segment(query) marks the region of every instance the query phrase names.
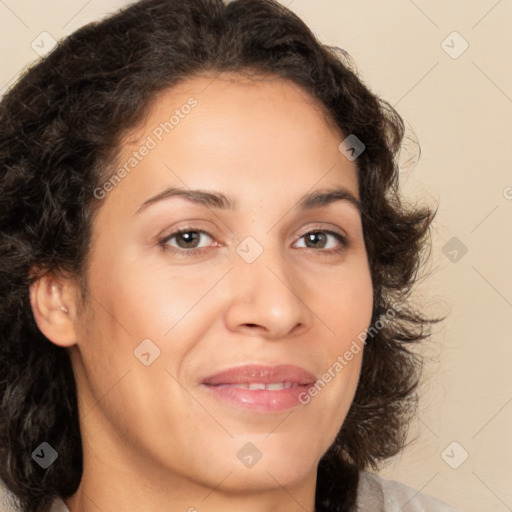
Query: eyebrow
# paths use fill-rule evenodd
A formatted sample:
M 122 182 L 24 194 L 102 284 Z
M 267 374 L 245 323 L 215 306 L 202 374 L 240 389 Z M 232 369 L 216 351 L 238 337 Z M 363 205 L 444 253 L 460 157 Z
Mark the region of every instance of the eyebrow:
M 236 200 L 222 193 L 218 192 L 194 189 L 187 189 L 176 187 L 171 187 L 146 200 L 139 208 L 136 213 L 137 215 L 151 205 L 166 199 L 174 197 L 180 197 L 192 203 L 218 209 L 229 210 L 235 210 L 238 208 Z M 305 195 L 299 199 L 298 206 L 299 210 L 309 210 L 327 206 L 335 202 L 342 201 L 346 201 L 351 204 L 361 213 L 361 202 L 351 191 L 344 187 L 338 187 L 336 188 L 319 190 Z

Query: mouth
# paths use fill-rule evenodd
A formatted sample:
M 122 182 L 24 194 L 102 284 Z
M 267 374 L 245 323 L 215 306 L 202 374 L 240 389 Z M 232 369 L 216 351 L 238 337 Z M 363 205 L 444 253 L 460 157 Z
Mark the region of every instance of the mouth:
M 302 404 L 299 399 L 301 394 L 306 392 L 317 380 L 313 374 L 303 368 L 293 365 L 266 366 L 262 365 L 246 365 L 219 372 L 204 379 L 202 385 L 206 391 L 222 402 L 243 409 L 263 413 L 279 413 Z

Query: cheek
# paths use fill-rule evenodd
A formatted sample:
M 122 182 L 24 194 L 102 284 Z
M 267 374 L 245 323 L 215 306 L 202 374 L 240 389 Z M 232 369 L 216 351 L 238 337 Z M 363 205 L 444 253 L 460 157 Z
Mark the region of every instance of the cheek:
M 129 259 L 113 261 L 106 257 L 95 259 L 89 284 L 91 293 L 88 298 L 92 313 L 83 317 L 80 350 L 88 380 L 96 399 L 100 398 L 130 370 L 126 382 L 136 382 L 133 389 L 128 384 L 127 394 L 134 403 L 142 403 L 158 389 L 162 390 L 175 384 L 166 370 L 179 378 L 182 364 L 196 344 L 202 339 L 211 324 L 210 319 L 220 313 L 213 308 L 208 308 L 210 301 L 200 299 L 207 295 L 212 285 L 211 274 L 189 271 L 184 277 L 182 268 L 164 268 Z M 114 411 L 118 405 L 114 403 Z
M 105 338 L 116 344 L 124 343 L 135 344 L 147 338 L 161 340 L 190 306 L 193 298 L 190 289 L 180 284 L 180 280 L 173 281 L 172 276 L 153 268 L 149 268 L 137 262 L 110 262 L 98 260 L 94 267 L 94 273 L 91 277 L 90 287 L 95 299 L 92 303 L 96 313 L 94 320 Z
M 358 339 L 359 335 L 367 329 L 371 321 L 373 310 L 373 287 L 369 267 L 364 263 L 362 258 L 356 258 L 352 265 L 348 265 L 336 276 L 329 281 L 328 293 L 319 296 L 320 310 L 324 311 L 326 319 L 330 322 L 329 326 L 335 337 L 331 342 L 331 350 L 342 350 L 349 346 L 354 339 Z
M 320 381 L 312 392 L 312 399 L 323 394 L 321 401 L 326 410 L 337 411 L 338 421 L 342 422 L 353 398 L 358 383 L 362 361 L 366 333 L 370 324 L 373 310 L 373 288 L 369 268 L 359 258 L 356 265 L 348 266 L 346 272 L 340 272 L 337 278 L 331 281 L 328 294 L 324 294 L 319 301 L 319 310 L 323 311 L 325 322 L 331 332 L 323 338 L 324 342 L 324 350 L 322 354 L 323 370 Z

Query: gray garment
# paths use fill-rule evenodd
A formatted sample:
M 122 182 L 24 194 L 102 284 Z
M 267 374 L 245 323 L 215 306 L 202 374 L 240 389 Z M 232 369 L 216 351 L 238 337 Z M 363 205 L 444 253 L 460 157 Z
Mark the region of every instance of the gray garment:
M 463 512 L 437 500 L 419 492 L 404 484 L 391 480 L 387 480 L 369 472 L 361 471 L 358 491 L 357 512 Z M 0 512 L 15 512 L 11 495 L 4 487 L 0 486 Z M 48 512 L 70 512 L 62 499 L 56 498 Z
M 462 511 L 427 495 L 420 493 L 416 490 L 404 484 L 392 480 L 388 480 L 366 471 L 361 471 L 359 481 L 357 507 L 358 512 L 462 512 Z M 64 512 L 70 512 L 66 510 Z

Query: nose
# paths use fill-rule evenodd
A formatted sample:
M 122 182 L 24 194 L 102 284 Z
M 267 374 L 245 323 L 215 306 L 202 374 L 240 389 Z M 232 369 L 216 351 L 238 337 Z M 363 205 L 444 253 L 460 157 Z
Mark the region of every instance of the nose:
M 235 267 L 230 273 L 230 289 L 231 295 L 226 313 L 226 322 L 229 329 L 235 332 L 272 339 L 277 339 L 299 334 L 310 328 L 314 314 L 308 305 L 310 291 L 304 278 L 299 276 L 297 270 L 282 255 L 276 256 L 275 252 L 266 249 L 256 261 L 248 263 L 242 259 L 236 262 Z

